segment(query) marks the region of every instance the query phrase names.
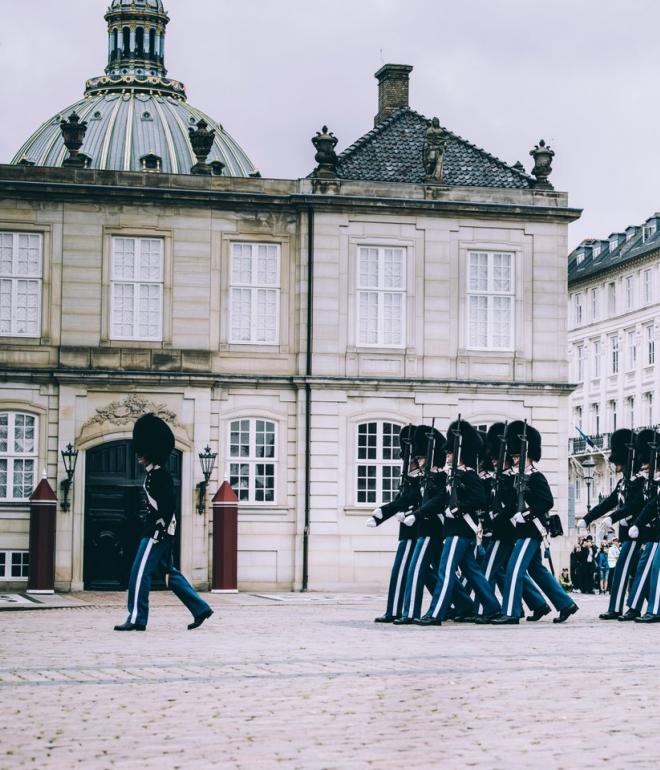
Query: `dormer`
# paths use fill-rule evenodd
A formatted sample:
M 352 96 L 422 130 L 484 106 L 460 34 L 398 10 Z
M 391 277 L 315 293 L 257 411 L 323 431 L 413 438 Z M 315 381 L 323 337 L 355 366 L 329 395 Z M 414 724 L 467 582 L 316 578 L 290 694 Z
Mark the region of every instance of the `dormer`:
M 636 235 L 638 230 L 637 226 L 628 226 L 625 230 L 626 241 L 629 241 L 633 239 Z
M 643 244 L 650 240 L 654 237 L 658 229 L 658 215 L 654 215 L 647 220 L 642 227 L 642 238 Z
M 614 232 L 609 235 L 608 239 L 609 247 L 609 252 L 611 253 L 617 249 L 620 244 L 626 240 L 626 233 Z

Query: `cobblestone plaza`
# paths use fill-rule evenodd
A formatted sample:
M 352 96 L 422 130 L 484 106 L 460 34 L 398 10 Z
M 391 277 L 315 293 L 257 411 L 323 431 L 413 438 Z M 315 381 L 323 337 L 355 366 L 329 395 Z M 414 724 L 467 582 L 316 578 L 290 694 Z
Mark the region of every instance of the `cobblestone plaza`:
M 581 611 L 562 626 L 548 622 L 501 628 L 446 623 L 440 628 L 381 626 L 371 621 L 383 608 L 383 597 L 352 594 L 272 594 L 206 595 L 217 612 L 199 631 L 185 631 L 189 616 L 171 594 L 152 594 L 152 613 L 147 633 L 114 634 L 112 625 L 124 619 L 123 593 L 71 595 L 72 608 L 0 613 L 0 739 L 2 768 L 243 768 L 329 769 L 334 768 L 658 768 L 657 716 L 660 696 L 653 682 L 658 671 L 658 630 L 636 624 L 597 621 L 604 599 L 577 596 Z

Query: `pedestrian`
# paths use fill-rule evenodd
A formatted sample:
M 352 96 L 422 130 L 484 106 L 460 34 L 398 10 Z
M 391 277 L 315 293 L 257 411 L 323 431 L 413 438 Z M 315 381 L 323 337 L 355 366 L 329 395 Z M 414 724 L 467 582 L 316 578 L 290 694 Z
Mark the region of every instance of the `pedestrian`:
M 570 576 L 568 568 L 564 567 L 559 577 L 559 582 L 561 586 L 564 590 L 568 592 L 573 590 L 573 585 Z
M 608 555 L 609 547 L 607 543 L 603 542 L 600 546 L 597 556 L 598 579 L 599 583 L 599 594 L 606 593 L 609 571 L 609 564 Z
M 174 437 L 168 425 L 153 413 L 142 415 L 136 422 L 133 431 L 133 447 L 140 465 L 147 470 L 144 486 L 147 502 L 147 515 L 142 537 L 139 544 L 130 575 L 128 597 L 128 618 L 123 624 L 114 626 L 115 631 L 146 631 L 149 609 L 149 594 L 152 576 L 160 572 L 165 578 L 165 584 L 182 601 L 192 614 L 193 620 L 188 626 L 189 630 L 197 628 L 213 614 L 213 610 L 198 594 L 173 563 L 172 540 L 176 530 L 175 493 L 172 479 L 165 466 L 174 448 Z
M 609 547 L 608 552 L 608 563 L 609 569 L 607 587 L 607 592 L 611 594 L 611 587 L 613 575 L 617 564 L 620 552 L 619 540 L 615 537 Z
M 580 574 L 581 580 L 581 592 L 587 594 L 594 594 L 593 588 L 595 567 L 595 549 L 593 545 L 593 539 L 590 534 L 583 539 L 579 559 L 581 566 Z

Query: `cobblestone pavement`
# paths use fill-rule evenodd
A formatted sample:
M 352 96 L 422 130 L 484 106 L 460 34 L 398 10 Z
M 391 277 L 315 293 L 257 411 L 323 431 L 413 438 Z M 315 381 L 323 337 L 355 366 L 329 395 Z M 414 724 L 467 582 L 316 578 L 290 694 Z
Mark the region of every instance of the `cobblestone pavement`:
M 112 625 L 125 619 L 122 594 L 77 594 L 81 607 L 0 614 L 0 768 L 70 769 L 141 768 L 310 768 L 479 768 L 492 769 L 658 768 L 660 628 L 596 620 L 606 599 L 576 596 L 582 610 L 564 625 L 522 623 L 519 627 L 480 627 L 447 623 L 439 628 L 377 626 L 371 620 L 384 609 L 382 597 L 304 594 L 206 596 L 217 612 L 200 630 L 187 632 L 188 614 L 171 594 L 155 594 L 147 633 L 113 633 Z

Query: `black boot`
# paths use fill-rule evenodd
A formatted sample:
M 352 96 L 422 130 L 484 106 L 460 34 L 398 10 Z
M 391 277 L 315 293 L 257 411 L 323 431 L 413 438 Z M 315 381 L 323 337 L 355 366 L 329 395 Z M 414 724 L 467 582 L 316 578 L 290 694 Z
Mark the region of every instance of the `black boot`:
M 553 619 L 553 623 L 562 623 L 566 621 L 569 617 L 578 611 L 578 606 L 574 603 L 559 611 L 559 616 Z
M 416 624 L 424 626 L 432 626 L 434 625 L 439 626 L 443 624 L 441 620 L 430 615 L 426 615 L 416 621 L 415 620 Z
M 541 607 L 534 610 L 531 616 L 526 617 L 526 622 L 534 622 L 538 621 L 546 615 L 551 612 L 551 608 L 546 604 Z
M 646 613 L 646 614 L 640 617 L 634 618 L 634 622 L 641 623 L 656 623 L 660 622 L 660 615 L 655 615 L 650 613 Z
M 606 620 L 614 620 L 620 618 L 620 613 L 615 611 L 608 611 L 599 615 L 599 619 Z
M 474 623 L 481 625 L 491 624 L 492 623 L 499 620 L 502 616 L 501 612 L 497 610 L 497 612 L 486 615 L 478 616 Z
M 213 610 L 209 607 L 205 612 L 195 617 L 194 616 L 194 621 L 187 626 L 188 630 L 192 630 L 202 625 L 202 623 L 213 615 Z
M 501 615 L 498 617 L 493 618 L 490 622 L 490 624 L 497 625 L 515 625 L 519 624 L 519 619 L 511 616 L 505 615 Z
M 394 619 L 393 622 L 394 625 L 404 625 L 411 624 L 413 623 L 413 619 L 405 616 L 402 616 L 402 617 Z
M 633 621 L 640 616 L 641 612 L 637 610 L 632 609 L 629 609 L 617 619 L 624 622 L 629 621 Z
M 375 623 L 393 623 L 395 619 L 395 616 L 386 614 L 373 619 Z
M 129 621 L 127 621 L 120 625 L 113 626 L 115 631 L 146 631 L 146 625 L 138 624 L 134 624 Z

